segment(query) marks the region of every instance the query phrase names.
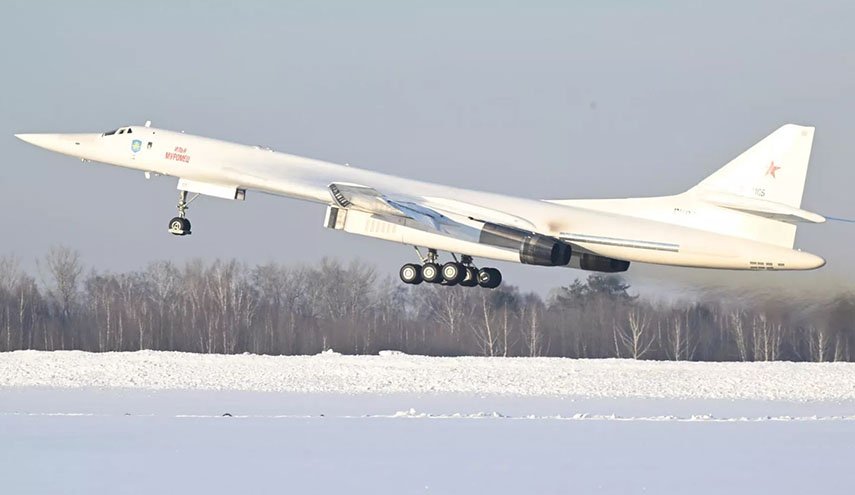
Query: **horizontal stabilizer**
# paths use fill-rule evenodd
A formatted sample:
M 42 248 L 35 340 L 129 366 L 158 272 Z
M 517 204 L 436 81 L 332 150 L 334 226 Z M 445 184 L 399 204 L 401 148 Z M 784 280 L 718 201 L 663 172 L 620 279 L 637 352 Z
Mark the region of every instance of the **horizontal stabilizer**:
M 756 198 L 752 198 L 724 193 L 714 193 L 702 193 L 700 199 L 717 206 L 727 208 L 778 221 L 790 223 L 824 223 L 826 218 L 818 214 L 783 204 Z

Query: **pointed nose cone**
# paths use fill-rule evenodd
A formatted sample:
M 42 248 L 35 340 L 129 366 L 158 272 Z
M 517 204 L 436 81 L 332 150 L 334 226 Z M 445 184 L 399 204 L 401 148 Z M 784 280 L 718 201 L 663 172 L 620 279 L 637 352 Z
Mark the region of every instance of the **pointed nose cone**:
M 78 157 L 85 157 L 95 149 L 95 145 L 100 134 L 89 133 L 79 134 L 63 134 L 41 133 L 35 133 L 31 134 L 15 134 L 15 137 L 30 144 L 52 151 Z
M 31 144 L 35 144 L 34 141 L 37 141 L 40 134 L 15 134 L 14 136 L 19 139 L 23 141 Z
M 23 141 L 33 145 L 53 151 L 64 152 L 67 147 L 68 140 L 61 134 L 56 134 L 36 133 L 34 134 L 15 134 L 15 137 Z

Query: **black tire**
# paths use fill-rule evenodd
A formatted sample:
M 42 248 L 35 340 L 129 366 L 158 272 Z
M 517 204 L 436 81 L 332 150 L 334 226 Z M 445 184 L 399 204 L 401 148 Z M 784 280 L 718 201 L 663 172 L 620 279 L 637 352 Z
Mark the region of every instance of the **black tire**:
M 502 278 L 501 274 L 498 269 L 490 268 L 482 268 L 478 274 L 478 284 L 482 287 L 490 289 L 495 289 L 501 284 Z
M 185 218 L 175 217 L 170 220 L 169 225 L 169 231 L 175 235 L 186 235 L 190 233 L 190 222 Z
M 468 287 L 474 287 L 478 285 L 478 270 L 472 267 L 466 267 L 466 275 L 464 279 L 460 283 L 461 286 Z
M 442 277 L 446 285 L 452 286 L 460 283 L 466 276 L 466 267 L 459 263 L 453 262 L 447 262 L 442 267 Z
M 493 282 L 491 287 L 488 287 L 492 289 L 499 287 L 503 281 L 501 272 L 497 269 L 493 268 L 489 268 L 493 273 Z
M 414 264 L 406 264 L 401 267 L 399 273 L 400 279 L 406 284 L 410 284 L 415 285 L 419 284 L 423 281 L 421 273 L 421 266 Z
M 429 262 L 423 265 L 421 270 L 422 278 L 425 282 L 430 283 L 438 283 L 442 282 L 442 273 L 439 266 L 435 263 Z

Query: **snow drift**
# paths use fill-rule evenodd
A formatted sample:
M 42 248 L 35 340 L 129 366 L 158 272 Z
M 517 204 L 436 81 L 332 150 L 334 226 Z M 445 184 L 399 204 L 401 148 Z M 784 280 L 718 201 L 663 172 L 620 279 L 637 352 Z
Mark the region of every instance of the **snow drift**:
M 636 398 L 812 401 L 839 401 L 855 399 L 855 363 L 714 363 L 617 360 L 580 360 L 557 358 L 485 358 L 473 357 L 441 358 L 389 353 L 379 356 L 348 356 L 331 353 L 309 356 L 208 355 L 151 351 L 111 353 L 18 351 L 0 354 L 0 387 L 112 387 L 163 390 L 220 390 L 368 394 L 414 393 L 418 394 L 445 393 L 557 397 Z

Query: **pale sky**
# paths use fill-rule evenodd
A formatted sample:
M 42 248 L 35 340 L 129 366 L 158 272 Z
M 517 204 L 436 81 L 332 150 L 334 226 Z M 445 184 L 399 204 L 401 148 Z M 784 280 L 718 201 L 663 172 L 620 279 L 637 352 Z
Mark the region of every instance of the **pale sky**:
M 56 243 L 78 248 L 88 264 L 102 270 L 136 269 L 158 259 L 233 257 L 251 264 L 269 261 L 312 263 L 325 256 L 363 259 L 393 277 L 403 262 L 415 261 L 411 247 L 324 230 L 322 206 L 250 193 L 245 204 L 201 197 L 190 209 L 194 235 L 178 239 L 165 232 L 177 198 L 174 179 L 145 180 L 141 173 L 89 164 L 41 150 L 14 139 L 15 132 L 93 132 L 152 120 L 156 126 L 246 143 L 267 145 L 282 151 L 441 183 L 537 198 L 587 198 L 665 195 L 686 190 L 785 122 L 817 126 L 803 207 L 828 216 L 855 217 L 851 189 L 855 151 L 855 3 L 774 1 L 755 2 L 527 2 L 482 2 L 461 9 L 456 2 L 267 2 L 59 2 L 5 1 L 0 19 L 0 152 L 0 255 L 14 254 L 28 264 Z M 853 288 L 855 224 L 800 226 L 796 246 L 826 257 L 829 265 L 817 272 L 796 274 L 732 273 L 634 266 L 627 276 L 634 285 L 739 286 L 746 284 L 813 290 L 820 282 Z M 497 263 L 509 282 L 535 291 L 568 283 L 583 272 Z

